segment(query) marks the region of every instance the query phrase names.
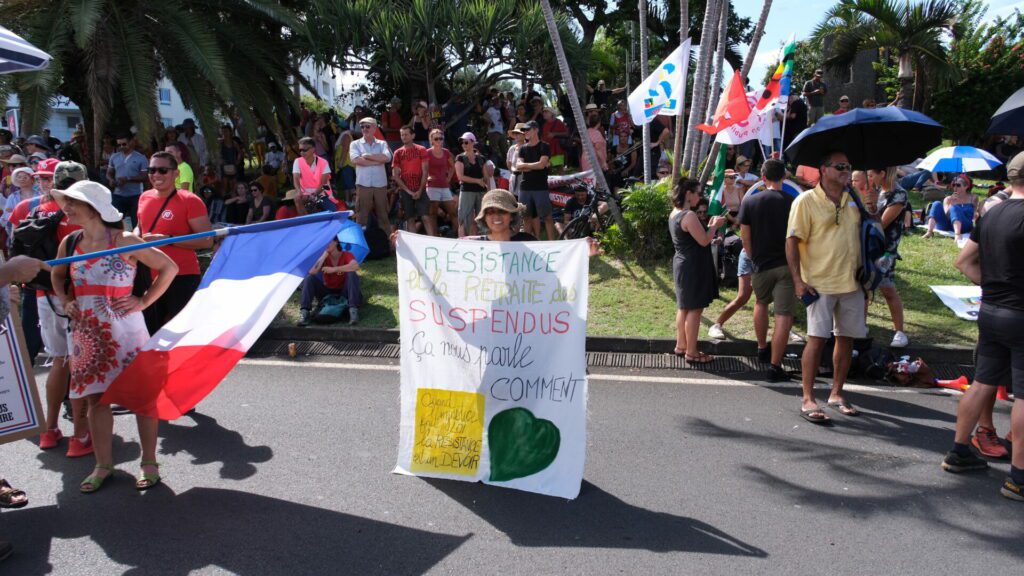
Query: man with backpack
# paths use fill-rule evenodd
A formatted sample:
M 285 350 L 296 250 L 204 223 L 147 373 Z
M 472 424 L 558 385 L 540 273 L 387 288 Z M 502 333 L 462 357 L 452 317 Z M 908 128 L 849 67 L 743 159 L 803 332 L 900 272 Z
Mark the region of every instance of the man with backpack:
M 63 190 L 75 182 L 88 179 L 85 166 L 75 162 L 61 162 L 55 159 L 40 161 L 35 172 L 43 192 L 41 196 L 21 201 L 14 209 L 10 219 L 15 231 L 12 252 L 43 260 L 56 258 L 57 248 L 64 237 L 80 227 L 69 223 L 60 207 L 51 195 L 53 189 Z M 43 450 L 55 448 L 63 436 L 58 426 L 60 409 L 67 392 L 70 379 L 69 342 L 70 319 L 64 314 L 53 294 L 48 273 L 44 273 L 25 286 L 34 288 L 40 331 L 44 347 L 52 362 L 46 384 L 46 429 L 40 437 L 39 446 Z M 74 431 L 66 455 L 70 457 L 79 457 L 94 453 L 86 421 L 84 400 L 71 400 Z
M 835 334 L 835 345 L 833 355 L 833 384 L 827 405 L 845 416 L 856 416 L 860 413 L 843 398 L 842 391 L 852 359 L 853 339 L 866 335 L 864 292 L 858 280 L 858 270 L 861 264 L 861 217 L 858 202 L 847 190 L 852 168 L 844 152 L 832 152 L 824 155 L 820 162 L 821 181 L 814 189 L 801 195 L 794 200 L 789 214 L 786 255 L 796 294 L 807 306 L 807 341 L 802 358 L 802 378 L 803 396 L 801 416 L 810 423 L 823 424 L 831 421 L 814 398 L 813 387 L 826 341 Z

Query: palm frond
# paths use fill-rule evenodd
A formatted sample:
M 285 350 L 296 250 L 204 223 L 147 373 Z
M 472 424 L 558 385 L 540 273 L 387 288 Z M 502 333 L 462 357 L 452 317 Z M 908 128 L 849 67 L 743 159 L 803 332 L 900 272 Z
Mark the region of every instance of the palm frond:
M 66 3 L 68 11 L 68 18 L 78 47 L 85 50 L 94 39 L 97 26 L 102 16 L 106 0 L 71 0 Z
M 111 39 L 115 52 L 121 55 L 119 88 L 128 112 L 137 129 L 137 135 L 141 141 L 148 141 L 155 133 L 158 108 L 156 98 L 157 68 L 152 48 L 145 40 L 138 23 L 128 19 L 130 14 L 112 9 L 110 23 Z

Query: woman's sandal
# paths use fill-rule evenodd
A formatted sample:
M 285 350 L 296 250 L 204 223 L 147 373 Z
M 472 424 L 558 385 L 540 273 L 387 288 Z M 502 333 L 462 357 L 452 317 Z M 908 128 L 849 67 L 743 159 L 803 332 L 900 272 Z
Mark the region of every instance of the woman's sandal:
M 713 361 L 714 357 L 703 352 L 699 352 L 697 356 L 684 355 L 686 362 L 690 364 L 707 364 Z
M 678 348 L 674 348 L 673 351 L 673 355 L 680 357 L 686 357 L 685 350 L 683 350 Z
M 94 473 L 94 474 L 86 478 L 80 485 L 80 491 L 84 494 L 90 494 L 96 492 L 103 486 L 104 482 L 112 476 L 114 469 L 113 465 L 107 465 L 97 464 L 94 468 L 94 472 L 97 470 L 106 470 L 110 473 L 104 476 L 99 476 Z
M 26 493 L 22 490 L 13 488 L 5 479 L 0 479 L 0 508 L 14 509 L 23 507 L 28 504 L 28 499 Z
M 157 486 L 161 481 L 159 470 L 154 474 L 143 471 L 136 481 L 135 485 L 135 489 L 139 491 L 145 491 Z M 155 461 L 150 461 L 142 460 L 139 467 L 152 466 L 159 469 L 160 464 Z

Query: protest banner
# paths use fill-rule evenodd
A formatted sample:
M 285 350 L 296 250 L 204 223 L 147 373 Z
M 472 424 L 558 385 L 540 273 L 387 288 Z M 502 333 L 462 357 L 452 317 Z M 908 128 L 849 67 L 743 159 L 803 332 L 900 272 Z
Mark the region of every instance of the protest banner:
M 401 233 L 397 246 L 401 340 L 401 418 L 397 473 L 486 483 L 572 499 L 579 494 L 585 461 L 587 390 L 585 346 L 588 293 L 589 245 L 583 240 L 548 242 L 499 242 L 454 240 Z
M 0 444 L 39 435 L 44 431 L 45 423 L 37 388 L 32 371 L 26 369 L 30 364 L 25 352 L 26 346 L 16 311 L 12 310 L 8 316 L 0 323 Z
M 941 301 L 959 318 L 971 321 L 977 321 L 981 303 L 981 286 L 929 286 Z

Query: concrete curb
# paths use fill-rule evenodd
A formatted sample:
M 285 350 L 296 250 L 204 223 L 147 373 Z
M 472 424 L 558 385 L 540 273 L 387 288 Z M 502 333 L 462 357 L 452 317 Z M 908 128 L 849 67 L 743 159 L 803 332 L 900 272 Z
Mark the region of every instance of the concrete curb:
M 261 338 L 268 340 L 334 342 L 362 342 L 388 344 L 397 344 L 399 340 L 399 330 L 340 326 L 312 326 L 306 327 L 274 326 L 267 329 Z M 653 354 L 672 353 L 676 341 L 669 338 L 638 338 L 593 336 L 587 338 L 586 350 L 590 352 Z M 913 358 L 921 357 L 928 363 L 973 364 L 973 348 L 961 347 L 947 347 L 912 346 L 901 349 L 891 349 L 895 356 L 907 355 Z M 725 356 L 752 356 L 757 354 L 757 342 L 746 340 L 701 340 L 701 349 L 709 354 Z M 804 344 L 789 344 L 786 352 L 800 355 Z

